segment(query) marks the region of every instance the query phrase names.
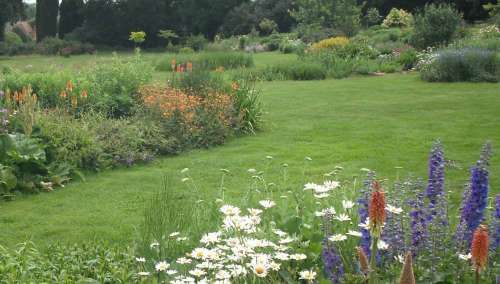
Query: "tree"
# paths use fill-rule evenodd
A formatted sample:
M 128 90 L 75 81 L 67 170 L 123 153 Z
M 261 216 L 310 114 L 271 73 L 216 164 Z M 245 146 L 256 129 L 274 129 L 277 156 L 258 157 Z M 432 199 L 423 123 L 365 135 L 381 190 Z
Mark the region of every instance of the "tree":
M 354 34 L 360 26 L 361 16 L 361 5 L 358 4 L 356 0 L 327 0 L 323 1 L 311 0 L 298 0 L 298 9 L 292 12 L 292 14 L 299 24 L 311 26 L 320 26 L 324 28 L 333 28 L 340 31 L 349 36 Z
M 82 26 L 84 21 L 84 17 L 83 12 L 84 4 L 83 0 L 62 0 L 60 7 L 59 32 L 59 37 L 62 38 L 68 33 L 72 32 L 76 28 Z
M 23 4 L 22 0 L 0 0 L 0 41 L 3 41 L 4 39 L 5 24 L 10 21 L 14 21 L 18 19 L 22 16 L 23 12 Z
M 55 37 L 57 34 L 57 20 L 59 5 L 59 0 L 37 0 L 36 11 L 36 27 L 37 39 L 38 43 L 47 37 Z

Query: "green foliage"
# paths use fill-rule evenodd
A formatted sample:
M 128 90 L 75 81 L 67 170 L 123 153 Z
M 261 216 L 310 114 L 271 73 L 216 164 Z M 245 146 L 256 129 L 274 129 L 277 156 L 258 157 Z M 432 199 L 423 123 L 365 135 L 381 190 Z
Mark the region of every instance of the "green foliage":
M 355 0 L 339 0 L 325 1 L 301 0 L 297 2 L 298 9 L 292 11 L 292 15 L 300 25 L 307 26 L 313 26 L 327 28 L 334 28 L 346 35 L 351 36 L 359 29 L 361 18 L 361 8 Z
M 31 36 L 26 29 L 22 28 L 20 25 L 14 25 L 12 29 L 12 31 L 20 37 L 24 43 L 33 41 Z
M 197 35 L 192 35 L 188 37 L 185 39 L 185 43 L 186 47 L 188 47 L 194 50 L 195 51 L 199 51 L 203 50 L 208 42 L 208 41 L 203 35 L 199 34 Z
M 364 17 L 365 22 L 367 26 L 371 26 L 379 24 L 381 21 L 382 17 L 380 14 L 378 9 L 374 7 L 368 9 L 365 16 Z
M 397 60 L 402 65 L 404 70 L 409 70 L 415 67 L 418 60 L 417 52 L 415 49 L 411 48 L 407 48 L 400 52 L 399 56 Z
M 23 15 L 23 12 L 24 4 L 22 0 L 15 0 L 11 1 L 1 1 L 0 4 L 0 42 L 5 40 L 4 39 L 5 24 L 10 21 L 13 22 L 18 19 Z
M 36 48 L 38 53 L 46 55 L 61 55 L 66 56 L 73 55 L 82 54 L 86 53 L 91 54 L 95 52 L 95 49 L 93 45 L 88 43 L 84 44 L 80 43 L 81 42 L 63 40 L 55 37 L 47 37 L 39 43 L 38 43 Z
M 315 63 L 300 61 L 298 60 L 293 62 L 281 63 L 274 66 L 268 66 L 264 72 L 269 73 L 285 80 L 321 80 L 326 78 L 327 71 L 322 65 Z
M 278 25 L 272 20 L 265 18 L 259 23 L 259 27 L 263 35 L 268 35 L 276 31 L 278 27 Z
M 88 92 L 93 95 L 91 99 L 95 110 L 105 113 L 112 117 L 119 117 L 128 116 L 133 113 L 136 103 L 134 96 L 137 92 L 140 86 L 149 82 L 152 77 L 153 68 L 150 63 L 143 61 L 141 55 L 138 51 L 135 56 L 129 61 L 114 55 L 111 61 L 107 63 L 97 64 L 82 74 L 82 80 L 88 84 Z
M 158 37 L 165 39 L 167 42 L 167 46 L 171 45 L 173 39 L 179 38 L 178 37 L 178 35 L 172 30 L 166 29 L 168 30 L 159 30 L 158 35 Z
M 411 26 L 413 19 L 413 18 L 412 14 L 402 9 L 392 8 L 389 13 L 384 20 L 382 24 L 383 27 L 407 27 Z
M 209 71 L 202 69 L 195 69 L 191 72 L 185 72 L 178 74 L 172 79 L 171 85 L 175 88 L 181 90 L 186 93 L 190 95 L 202 96 L 203 97 L 212 92 L 224 91 L 228 89 L 228 87 L 221 74 L 217 73 L 214 74 Z
M 200 68 L 208 70 L 213 70 L 221 66 L 227 69 L 246 68 L 253 67 L 254 63 L 252 55 L 250 54 L 235 52 L 208 52 L 206 53 L 202 53 L 194 63 L 195 64 L 194 68 L 200 67 Z
M 129 40 L 137 44 L 143 43 L 146 39 L 146 33 L 143 31 L 138 31 L 136 32 L 131 32 L 129 36 Z
M 250 76 L 243 76 L 234 80 L 237 86 L 233 91 L 235 114 L 239 119 L 236 127 L 239 132 L 256 134 L 254 133 L 261 128 L 263 112 L 263 105 L 260 92 L 256 87 L 256 80 Z
M 120 283 L 130 283 L 135 281 L 136 277 L 136 264 L 132 250 L 129 248 L 118 248 L 109 244 L 100 244 L 96 243 L 73 245 L 68 246 L 57 244 L 53 244 L 44 251 L 40 250 L 31 242 L 26 242 L 18 245 L 12 249 L 0 246 L 0 282 L 11 283 L 48 283 L 52 282 L 63 283 L 75 283 L 92 282 L 101 283 L 105 282 Z
M 475 82 L 483 81 L 492 82 L 496 82 L 500 81 L 500 57 L 494 52 L 478 48 L 464 48 L 462 49 L 447 49 L 439 51 L 424 63 L 420 71 L 421 76 L 423 80 L 434 82 L 438 81 L 443 82 L 470 81 Z
M 149 150 L 145 148 L 143 137 L 141 135 L 141 124 L 133 119 L 121 118 L 123 119 L 108 119 L 104 116 L 95 115 L 91 117 L 88 117 L 88 122 L 96 134 L 97 140 L 107 160 L 110 161 L 110 166 L 125 165 L 130 166 L 138 162 L 148 161 L 153 158 L 153 154 Z
M 214 70 L 220 67 L 227 69 L 246 68 L 253 67 L 254 63 L 252 55 L 250 54 L 239 52 L 222 52 L 219 51 L 215 52 L 208 52 L 188 54 L 169 55 L 160 60 L 156 66 L 156 70 L 163 71 L 172 71 L 172 60 L 175 60 L 176 64 L 186 66 L 187 63 L 193 63 L 193 70 Z
M 5 44 L 10 45 L 19 45 L 23 43 L 23 42 L 20 36 L 13 32 L 6 32 L 5 35 Z
M 102 161 L 103 152 L 96 138 L 96 134 L 94 129 L 89 127 L 88 123 L 84 120 L 77 119 L 61 111 L 48 112 L 38 116 L 37 126 L 40 130 L 38 136 L 44 142 L 48 163 L 65 164 L 71 165 L 72 167 L 93 170 L 99 169 L 105 162 Z
M 450 5 L 444 4 L 430 4 L 425 6 L 422 12 L 415 14 L 414 33 L 412 39 L 413 44 L 418 47 L 423 48 L 430 46 L 435 46 L 444 45 L 450 42 L 456 35 L 462 20 L 462 17 L 456 9 Z

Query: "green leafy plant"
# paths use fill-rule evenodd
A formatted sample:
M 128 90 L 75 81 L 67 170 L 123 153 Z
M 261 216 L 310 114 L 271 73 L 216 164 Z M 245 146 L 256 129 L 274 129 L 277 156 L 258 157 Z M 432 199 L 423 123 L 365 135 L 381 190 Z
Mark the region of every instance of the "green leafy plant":
M 414 33 L 412 37 L 412 41 L 414 45 L 421 48 L 425 48 L 429 46 L 434 46 L 444 45 L 450 42 L 456 35 L 462 20 L 462 16 L 455 8 L 450 5 L 444 4 L 427 4 L 423 10 L 415 15 Z

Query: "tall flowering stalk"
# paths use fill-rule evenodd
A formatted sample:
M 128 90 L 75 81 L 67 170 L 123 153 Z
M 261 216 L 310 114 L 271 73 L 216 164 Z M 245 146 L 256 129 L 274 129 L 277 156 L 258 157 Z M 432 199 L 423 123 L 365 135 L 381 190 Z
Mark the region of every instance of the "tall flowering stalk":
M 396 260 L 398 256 L 403 255 L 406 250 L 405 239 L 405 235 L 403 226 L 404 220 L 403 222 L 402 209 L 397 207 L 401 204 L 404 194 L 404 187 L 398 180 L 394 185 L 394 191 L 389 197 L 391 204 L 395 204 L 397 206 L 387 206 L 386 210 L 387 212 L 386 221 L 382 236 L 382 240 L 388 244 L 388 249 L 385 251 L 390 261 Z
M 474 266 L 475 274 L 475 283 L 478 284 L 480 280 L 480 273 L 486 266 L 488 258 L 489 242 L 488 230 L 486 226 L 480 225 L 475 231 L 473 237 L 471 245 L 471 261 Z
M 432 147 L 429 159 L 429 171 L 428 184 L 426 190 L 426 196 L 429 200 L 429 214 L 428 218 L 431 220 L 435 217 L 437 213 L 436 209 L 439 197 L 444 194 L 444 181 L 445 161 L 442 147 L 441 143 L 437 140 Z
M 495 200 L 495 209 L 493 212 L 491 228 L 492 242 L 492 250 L 495 252 L 499 247 L 500 249 L 500 194 L 497 194 Z
M 379 239 L 380 239 L 385 220 L 385 196 L 382 190 L 381 186 L 378 181 L 374 181 L 372 187 L 373 185 L 373 190 L 370 201 L 369 206 L 369 224 L 370 232 L 372 239 L 371 250 L 370 263 L 370 267 L 369 284 L 376 283 L 376 255 L 378 243 Z
M 411 185 L 413 191 L 415 195 L 414 199 L 410 199 L 408 202 L 411 208 L 410 214 L 411 248 L 412 254 L 415 258 L 426 244 L 428 240 L 428 222 L 425 204 L 424 203 L 424 196 L 422 182 L 418 180 Z
M 332 284 L 340 284 L 342 279 L 344 275 L 344 269 L 342 261 L 340 256 L 335 249 L 334 244 L 335 243 L 328 241 L 331 234 L 331 223 L 333 219 L 333 215 L 331 212 L 327 212 L 323 218 L 323 231 L 325 236 L 322 245 L 322 258 L 324 266 L 325 273 Z
M 463 226 L 464 232 L 463 241 L 468 245 L 470 245 L 473 233 L 476 229 L 484 220 L 485 215 L 484 215 L 487 202 L 489 187 L 489 170 L 488 172 L 489 159 L 491 155 L 491 144 L 486 144 L 483 149 L 481 157 L 476 164 L 471 170 L 470 185 L 470 192 L 462 207 L 460 226 Z
M 361 194 L 357 201 L 358 205 L 358 214 L 360 219 L 360 223 L 363 224 L 367 223 L 368 219 L 368 214 L 369 200 L 371 192 L 372 184 L 375 178 L 375 173 L 370 171 L 367 175 L 367 179 L 364 181 L 364 185 L 361 190 Z M 362 226 L 361 230 L 361 237 L 360 246 L 363 250 L 365 254 L 369 257 L 371 256 L 370 243 L 371 245 L 371 238 L 369 230 L 363 227 Z

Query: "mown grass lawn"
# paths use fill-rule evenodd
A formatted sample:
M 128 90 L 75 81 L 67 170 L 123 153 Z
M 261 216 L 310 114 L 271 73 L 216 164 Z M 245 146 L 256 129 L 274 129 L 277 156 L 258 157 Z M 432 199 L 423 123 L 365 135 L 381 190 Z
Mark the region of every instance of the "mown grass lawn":
M 166 157 L 147 165 L 115 170 L 88 176 L 86 182 L 75 182 L 54 192 L 20 197 L 13 202 L 0 202 L 0 244 L 12 245 L 30 238 L 42 246 L 51 242 L 81 242 L 95 239 L 123 243 L 133 240 L 141 223 L 145 201 L 162 186 L 163 177 L 167 175 L 171 191 L 185 191 L 198 199 L 214 198 L 219 186 L 222 168 L 229 169 L 232 174 L 226 178 L 227 198 L 236 204 L 249 183 L 248 167 L 266 170 L 270 180 L 279 178 L 283 162 L 289 165 L 290 185 L 300 188 L 305 180 L 302 174 L 305 155 L 313 158 L 306 171 L 307 179 L 313 181 L 321 179 L 323 174 L 330 171 L 337 165 L 343 166 L 346 173 L 361 176 L 360 168 L 369 168 L 377 171 L 379 177 L 394 179 L 396 175 L 405 176 L 409 173 L 425 178 L 428 152 L 433 141 L 439 137 L 444 143 L 446 157 L 454 162 L 447 172 L 446 186 L 453 196 L 456 208 L 464 184 L 468 178 L 468 167 L 478 159 L 482 143 L 489 139 L 495 148 L 500 148 L 500 92 L 497 84 L 470 83 L 432 84 L 420 81 L 417 75 L 389 75 L 381 77 L 357 77 L 348 79 L 302 82 L 270 82 L 261 84 L 266 111 L 264 129 L 255 136 L 232 138 L 226 145 L 206 150 L 196 150 L 173 157 Z M 491 187 L 492 192 L 500 192 L 500 154 L 495 154 L 492 160 Z M 179 171 L 186 167 L 190 168 L 190 174 L 200 189 L 195 192 L 182 183 Z M 265 159 L 267 155 L 274 156 L 272 160 Z M 256 65 L 263 65 L 258 59 Z

